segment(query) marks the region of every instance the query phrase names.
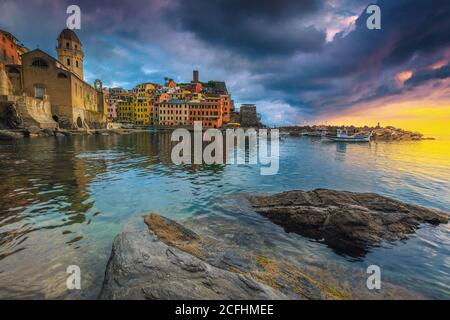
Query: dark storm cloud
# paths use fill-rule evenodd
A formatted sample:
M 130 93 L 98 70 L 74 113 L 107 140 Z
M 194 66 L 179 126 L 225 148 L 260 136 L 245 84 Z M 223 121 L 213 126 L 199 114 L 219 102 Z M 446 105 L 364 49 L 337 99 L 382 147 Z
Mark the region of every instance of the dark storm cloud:
M 344 109 L 362 101 L 368 101 L 382 97 L 401 93 L 402 89 L 397 88 L 391 82 L 396 73 L 406 69 L 415 72 L 424 66 L 434 61 L 443 55 L 450 44 L 450 3 L 445 1 L 400 0 L 394 1 L 382 0 L 377 2 L 382 11 L 382 30 L 367 30 L 366 25 L 367 14 L 362 13 L 356 22 L 356 29 L 344 37 L 342 33 L 336 36 L 334 41 L 327 46 L 322 54 L 316 57 L 306 57 L 302 60 L 297 61 L 296 68 L 287 69 L 276 78 L 267 80 L 265 86 L 272 89 L 281 90 L 289 100 L 298 101 L 300 106 L 306 105 L 317 113 L 326 111 Z M 413 78 L 409 83 L 407 90 L 421 83 Z M 316 86 L 317 83 L 328 83 L 323 90 Z M 311 85 L 315 87 L 316 94 L 312 94 Z
M 0 28 L 9 30 L 33 50 L 36 45 L 54 55 L 57 34 L 65 27 L 67 5 L 78 4 L 82 11 L 82 30 L 78 31 L 86 52 L 86 72 L 90 81 L 94 78 L 101 78 L 107 84 L 121 84 L 129 88 L 142 81 L 162 81 L 164 76 L 179 77 L 180 81 L 189 80 L 192 68 L 200 69 L 202 79 L 225 80 L 237 102 L 276 101 L 279 106 L 288 106 L 290 116 L 295 109 L 300 114 L 312 116 L 339 111 L 343 112 L 355 104 L 398 95 L 429 82 L 437 82 L 448 77 L 448 65 L 434 70 L 429 67 L 441 59 L 447 64 L 450 57 L 450 2 L 446 0 L 383 0 L 375 1 L 382 9 L 382 30 L 367 30 L 364 10 L 371 0 L 339 0 L 331 1 L 309 0 L 148 0 L 123 1 L 117 0 L 83 1 L 19 0 L 0 0 Z M 347 30 L 339 20 L 359 15 L 352 30 Z M 412 77 L 404 83 L 396 82 L 396 75 L 407 70 L 412 72 Z M 332 41 L 325 41 L 328 32 L 335 27 L 338 32 Z M 277 110 L 267 107 L 268 112 L 275 116 Z
M 254 57 L 283 54 L 292 54 L 296 52 L 307 52 L 320 51 L 325 41 L 325 33 L 310 25 L 301 23 L 301 19 L 319 12 L 323 5 L 323 1 L 315 0 L 300 1 L 296 0 L 281 0 L 277 1 L 269 0 L 213 0 L 201 2 L 194 0 L 180 1 L 167 12 L 165 18 L 170 21 L 180 30 L 193 32 L 197 37 L 209 44 L 217 46 L 222 49 L 229 50 Z
M 433 70 L 423 70 L 418 72 L 404 83 L 409 86 L 414 86 L 419 85 L 431 80 L 441 79 L 445 79 L 450 77 L 450 65 L 447 65 L 440 68 Z

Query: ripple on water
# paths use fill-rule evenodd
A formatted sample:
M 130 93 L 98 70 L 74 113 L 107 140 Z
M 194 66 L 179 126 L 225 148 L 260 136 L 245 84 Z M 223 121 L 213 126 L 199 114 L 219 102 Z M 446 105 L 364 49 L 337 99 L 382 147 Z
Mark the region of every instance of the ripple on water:
M 260 167 L 247 165 L 231 166 L 191 165 L 175 166 L 170 161 L 171 142 L 168 133 L 141 133 L 123 136 L 109 136 L 73 137 L 67 140 L 39 139 L 0 143 L 0 294 L 0 298 L 36 297 L 55 298 L 93 298 L 98 294 L 114 236 L 120 231 L 123 224 L 148 212 L 157 212 L 191 226 L 198 233 L 209 235 L 232 247 L 256 251 L 276 259 L 336 273 L 342 283 L 349 281 L 357 292 L 364 292 L 365 269 L 370 264 L 380 264 L 387 282 L 427 297 L 450 298 L 449 287 L 450 254 L 449 226 L 423 227 L 408 240 L 375 248 L 363 259 L 357 261 L 336 254 L 324 245 L 297 235 L 285 233 L 282 228 L 253 212 L 246 202 L 245 195 L 255 193 L 270 193 L 296 189 L 331 188 L 341 190 L 373 192 L 395 197 L 400 200 L 442 210 L 450 209 L 450 153 L 450 140 L 409 143 L 378 143 L 367 145 L 351 145 L 328 143 L 306 138 L 287 138 L 280 143 L 280 172 L 274 176 L 260 176 Z M 73 263 L 82 266 L 84 290 L 80 293 L 66 292 L 65 287 L 65 268 Z M 347 275 L 357 275 L 352 281 Z

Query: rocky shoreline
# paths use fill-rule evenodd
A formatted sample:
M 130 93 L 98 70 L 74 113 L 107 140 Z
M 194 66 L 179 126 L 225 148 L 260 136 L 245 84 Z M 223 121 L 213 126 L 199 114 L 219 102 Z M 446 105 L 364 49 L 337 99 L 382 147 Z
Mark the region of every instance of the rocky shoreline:
M 339 126 L 299 126 L 295 127 L 284 127 L 280 128 L 280 132 L 294 136 L 299 136 L 305 133 L 310 132 L 326 131 L 327 134 L 336 135 L 337 129 L 346 129 L 349 135 L 368 135 L 372 132 L 372 140 L 375 141 L 385 142 L 396 141 L 411 141 L 436 140 L 432 137 L 427 137 L 423 134 L 419 132 L 415 132 L 401 129 L 390 126 L 386 127 L 361 127 L 349 126 L 345 127 Z
M 349 286 L 347 280 L 339 281 L 333 271 L 326 269 L 313 269 L 282 259 L 277 259 L 238 247 L 234 249 L 223 245 L 219 238 L 199 234 L 176 222 L 153 213 L 126 225 L 121 233 L 115 238 L 99 299 L 319 299 L 422 298 L 403 289 L 384 282 L 383 296 Z M 365 254 L 370 246 L 378 245 L 382 241 L 393 241 L 405 238 L 416 230 L 421 223 L 439 224 L 448 222 L 448 214 L 408 204 L 374 194 L 354 193 L 320 189 L 308 192 L 295 191 L 269 196 L 251 196 L 250 200 L 256 211 L 283 227 L 289 232 L 295 232 L 305 236 L 320 240 L 338 252 L 353 255 Z M 357 283 L 366 283 L 361 278 Z
M 20 129 L 0 130 L 0 140 L 14 140 L 26 138 L 41 137 L 67 137 L 81 135 L 112 135 L 116 134 L 121 135 L 130 134 L 136 132 L 141 132 L 145 130 L 133 129 L 111 129 L 81 130 L 70 130 L 55 128 L 57 129 L 42 129 L 36 126 L 32 126 L 24 129 Z

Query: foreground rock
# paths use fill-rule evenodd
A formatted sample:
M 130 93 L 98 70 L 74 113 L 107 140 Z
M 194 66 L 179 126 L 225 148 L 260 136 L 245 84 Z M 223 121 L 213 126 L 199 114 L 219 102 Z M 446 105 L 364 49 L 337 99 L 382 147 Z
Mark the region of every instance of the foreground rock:
M 408 234 L 414 233 L 421 223 L 428 223 L 434 225 L 448 222 L 448 214 L 418 206 L 406 204 L 390 198 L 370 193 L 358 193 L 337 191 L 322 189 L 318 189 L 309 192 L 301 191 L 286 192 L 269 196 L 250 197 L 250 201 L 257 212 L 268 218 L 273 222 L 283 227 L 288 232 L 294 232 L 307 237 L 322 241 L 339 253 L 357 257 L 365 255 L 370 246 L 378 245 L 383 241 L 392 241 L 406 239 Z
M 12 140 L 19 139 L 23 138 L 23 135 L 20 133 L 12 131 L 6 130 L 0 130 L 0 140 Z
M 201 255 L 199 237 L 191 231 L 186 229 L 174 222 L 163 218 L 157 215 L 150 215 L 145 218 L 149 228 L 142 228 L 137 225 L 128 224 L 124 229 L 114 240 L 112 254 L 107 267 L 103 287 L 99 299 L 211 299 L 285 299 L 289 297 L 264 284 L 258 282 L 248 276 L 218 268 L 198 258 L 194 254 Z

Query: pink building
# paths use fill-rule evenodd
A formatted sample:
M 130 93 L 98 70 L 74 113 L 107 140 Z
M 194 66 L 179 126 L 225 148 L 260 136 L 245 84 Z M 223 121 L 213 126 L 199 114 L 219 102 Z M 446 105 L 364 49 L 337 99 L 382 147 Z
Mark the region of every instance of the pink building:
M 117 107 L 119 103 L 122 100 L 118 97 L 114 97 L 109 94 L 107 94 L 106 99 L 108 107 L 107 114 L 108 119 L 116 119 L 117 117 Z

